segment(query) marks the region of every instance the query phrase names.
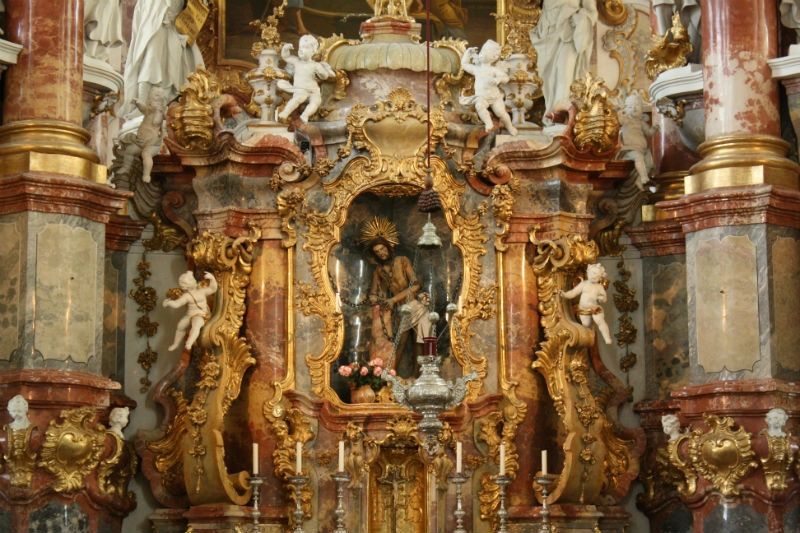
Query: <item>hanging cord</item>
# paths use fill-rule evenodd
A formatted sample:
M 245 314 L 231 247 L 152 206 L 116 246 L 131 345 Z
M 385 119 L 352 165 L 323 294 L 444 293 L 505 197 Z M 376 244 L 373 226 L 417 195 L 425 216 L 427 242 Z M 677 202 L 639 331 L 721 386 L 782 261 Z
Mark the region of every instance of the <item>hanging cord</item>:
M 431 170 L 431 76 L 430 53 L 431 36 L 430 15 L 430 0 L 426 0 L 426 92 L 427 114 L 427 146 L 426 150 L 427 154 L 427 172 L 429 177 Z

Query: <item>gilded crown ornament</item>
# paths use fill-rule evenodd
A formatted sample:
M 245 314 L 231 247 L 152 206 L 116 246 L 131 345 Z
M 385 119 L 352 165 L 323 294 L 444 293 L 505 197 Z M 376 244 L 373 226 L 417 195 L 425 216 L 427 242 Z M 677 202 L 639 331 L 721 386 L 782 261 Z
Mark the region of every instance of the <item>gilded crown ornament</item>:
M 394 247 L 400 244 L 399 235 L 396 225 L 387 218 L 377 216 L 363 224 L 359 238 L 359 243 L 365 246 L 368 246 L 379 241 L 383 241 Z

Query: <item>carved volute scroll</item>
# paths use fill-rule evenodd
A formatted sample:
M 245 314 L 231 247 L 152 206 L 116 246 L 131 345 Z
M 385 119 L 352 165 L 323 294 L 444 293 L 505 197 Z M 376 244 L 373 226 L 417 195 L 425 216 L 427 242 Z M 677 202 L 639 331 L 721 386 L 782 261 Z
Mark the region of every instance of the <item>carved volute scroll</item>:
M 533 367 L 544 377 L 562 428 L 563 439 L 559 442 L 564 454 L 563 469 L 548 501 L 563 503 L 599 503 L 606 497 L 617 498 L 624 494 L 633 478 L 638 474 L 639 462 L 634 450 L 635 442 L 620 436 L 618 426 L 606 414 L 602 400 L 589 385 L 591 364 L 587 350 L 596 342 L 594 331 L 577 323 L 564 299 L 560 297 L 560 291 L 565 289 L 573 276 L 582 271 L 584 265 L 595 262 L 598 255 L 597 245 L 592 241 L 587 242 L 580 235 L 571 235 L 555 240 L 536 240 L 535 230 L 530 237 L 535 249 L 532 260 L 537 279 L 540 316 L 545 338 L 537 351 Z
M 246 339 L 240 335 L 245 309 L 245 292 L 250 280 L 255 242 L 261 237 L 257 230 L 252 230 L 252 234 L 235 239 L 219 234 L 205 233 L 191 241 L 188 251 L 198 270 L 212 272 L 219 283 L 211 316 L 201 332 L 194 354 L 199 355 L 196 391 L 187 408 L 188 426 L 181 443 L 183 475 L 189 500 L 193 505 L 227 502 L 237 505 L 245 505 L 251 497 L 246 471 L 234 476 L 228 472 L 225 463 L 222 435 L 224 420 L 232 402 L 238 397 L 245 371 L 256 362 Z
M 49 424 L 41 450 L 39 465 L 55 477 L 53 488 L 56 492 L 67 492 L 77 490 L 84 486 L 84 478 L 97 468 L 104 450 L 106 428 L 95 422 L 96 412 L 93 407 L 83 407 L 78 409 L 65 410 L 59 415 L 63 422 L 59 423 L 53 420 Z

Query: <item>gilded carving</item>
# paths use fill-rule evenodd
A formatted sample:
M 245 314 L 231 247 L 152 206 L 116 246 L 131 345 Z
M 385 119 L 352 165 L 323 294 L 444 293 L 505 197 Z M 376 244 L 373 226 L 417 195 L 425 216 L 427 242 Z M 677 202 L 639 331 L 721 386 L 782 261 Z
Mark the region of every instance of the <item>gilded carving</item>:
M 688 32 L 681 22 L 680 14 L 677 10 L 673 16 L 671 28 L 662 36 L 654 35 L 652 47 L 648 52 L 645 63 L 646 73 L 652 81 L 662 72 L 685 65 L 693 49 Z
M 339 158 L 350 158 L 338 179 L 323 184 L 324 191 L 331 196 L 330 207 L 324 212 L 304 209 L 301 216 L 308 229 L 303 236 L 303 249 L 310 254 L 310 269 L 316 285 L 298 283 L 298 307 L 304 314 L 319 316 L 323 321 L 324 347 L 319 354 L 306 354 L 313 392 L 340 405 L 339 398 L 330 386 L 329 367 L 336 359 L 343 340 L 344 330 L 341 311 L 337 309 L 334 291 L 327 274 L 328 255 L 339 238 L 339 229 L 345 222 L 348 207 L 357 196 L 365 191 L 392 196 L 419 194 L 424 188 L 427 113 L 406 89 L 394 89 L 386 100 L 369 107 L 356 103 L 347 118 L 348 140 L 339 151 Z M 464 212 L 460 202 L 466 187 L 454 179 L 443 160 L 434 155 L 431 159 L 433 187 L 439 194 L 448 225 L 454 229 L 454 243 L 460 250 L 465 261 L 462 288 L 458 308 L 450 322 L 453 356 L 467 374 L 474 370 L 481 379 L 487 374 L 487 358 L 472 351 L 470 339 L 474 334 L 470 326 L 473 320 L 489 318 L 494 311 L 496 288 L 482 287 L 480 282 L 481 258 L 486 252 L 484 244 L 487 239 L 482 217 L 487 207 L 482 205 L 473 212 Z M 433 151 L 443 140 L 447 127 L 442 109 L 431 109 L 431 145 Z M 419 136 L 409 135 L 400 141 L 394 133 L 398 122 L 419 130 Z M 477 397 L 482 383 L 478 381 L 469 384 L 468 400 Z M 285 209 L 284 224 L 291 228 L 289 217 L 297 217 L 297 210 Z
M 699 428 L 693 429 L 688 451 L 691 463 L 695 470 L 708 481 L 725 497 L 738 495 L 740 491 L 739 482 L 758 466 L 751 445 L 751 435 L 741 427 L 734 431 L 735 421 L 729 417 L 720 418 L 709 414 L 704 417 L 709 430 L 705 431 Z
M 182 441 L 183 473 L 189 499 L 194 504 L 228 502 L 243 506 L 250 498 L 250 490 L 243 475 L 231 475 L 225 466 L 224 449 L 219 438 L 223 429 L 223 421 L 233 401 L 238 397 L 245 371 L 255 363 L 246 339 L 240 335 L 245 309 L 245 292 L 250 280 L 255 242 L 260 238 L 260 232 L 251 226 L 251 234 L 234 239 L 220 234 L 205 233 L 189 243 L 188 252 L 198 270 L 211 272 L 218 281 L 219 289 L 216 293 L 212 314 L 199 336 L 194 353 L 201 354 L 198 364 L 201 379 L 198 383 L 193 397 L 186 410 L 188 421 L 187 430 Z
M 350 478 L 348 488 L 360 488 L 363 484 L 363 478 L 369 471 L 369 464 L 373 461 L 379 450 L 375 439 L 366 435 L 362 426 L 349 422 L 346 427 L 344 432 L 343 439 L 348 445 L 349 452 L 345 459 L 345 469 Z
M 114 446 L 112 454 L 101 462 L 98 469 L 98 486 L 102 493 L 116 498 L 120 501 L 131 505 L 135 503 L 136 498 L 134 493 L 128 491 L 128 485 L 135 474 L 138 464 L 138 458 L 132 445 L 113 432 L 109 431 L 107 433 L 112 439 Z
M 630 347 L 636 340 L 638 332 L 630 315 L 640 307 L 636 297 L 636 290 L 630 287 L 629 283 L 632 273 L 626 268 L 624 258 L 620 255 L 620 259 L 617 264 L 618 278 L 613 284 L 615 291 L 613 297 L 614 305 L 619 313 L 618 324 L 618 330 L 616 334 L 617 345 L 625 349 L 625 354 L 620 360 L 620 369 L 627 374 L 637 362 L 637 354 L 631 351 Z
M 628 11 L 629 7 L 621 0 L 598 0 L 597 3 L 598 12 L 600 20 L 604 23 L 611 26 L 623 24 L 627 19 L 629 15 Z
M 176 495 L 183 495 L 187 492 L 183 480 L 183 453 L 181 445 L 188 426 L 188 405 L 183 393 L 173 388 L 169 393 L 175 401 L 176 409 L 176 414 L 164 433 L 162 438 L 146 443 L 147 447 L 154 455 L 154 466 L 159 475 L 161 487 L 169 494 Z
M 535 68 L 537 60 L 537 55 L 530 38 L 530 33 L 538 23 L 541 12 L 541 2 L 537 0 L 511 0 L 505 3 L 505 13 L 497 16 L 498 22 L 502 24 L 501 30 L 503 49 L 502 57 L 506 58 L 512 54 L 523 54 L 529 57 L 533 65 L 535 76 Z M 463 55 L 463 50 L 459 55 Z
M 683 442 L 691 439 L 691 435 L 686 432 L 677 438 L 669 441 L 666 447 L 666 457 L 669 463 L 675 470 L 671 471 L 668 477 L 677 490 L 680 495 L 684 497 L 690 497 L 696 492 L 697 486 L 697 477 L 691 463 L 683 460 L 680 454 L 680 449 Z
M 638 473 L 639 463 L 633 452 L 634 442 L 621 436 L 614 421 L 610 420 L 604 410 L 606 400 L 590 386 L 588 349 L 595 341 L 595 332 L 575 322 L 559 293 L 579 271 L 582 265 L 595 262 L 599 252 L 596 244 L 577 235 L 569 235 L 556 240 L 537 240 L 535 229 L 530 237 L 535 250 L 532 260 L 537 282 L 540 315 L 545 337 L 536 353 L 537 358 L 532 365 L 544 377 L 562 427 L 564 460 L 563 470 L 550 497 L 552 502 L 577 502 L 588 503 L 600 500 L 603 495 L 622 496 L 630 479 Z
M 282 0 L 281 3 L 275 6 L 271 14 L 263 21 L 255 20 L 250 23 L 251 26 L 258 29 L 260 33 L 260 41 L 255 42 L 252 46 L 251 51 L 251 55 L 256 59 L 264 49 L 271 49 L 278 53 L 282 45 L 280 33 L 278 26 L 280 20 L 284 15 L 289 0 Z
M 84 478 L 97 468 L 104 449 L 106 430 L 102 425 L 95 422 L 96 410 L 92 407 L 63 410 L 60 414 L 61 424 L 52 419 L 47 429 L 44 442 L 41 449 L 39 466 L 45 469 L 56 478 L 52 489 L 57 492 L 67 492 L 81 489 L 84 485 Z
M 795 460 L 795 457 L 791 446 L 790 435 L 774 436 L 770 435 L 764 429 L 761 433 L 765 436 L 768 447 L 768 456 L 760 458 L 764 473 L 766 485 L 770 492 L 778 492 L 785 491 L 788 487 L 787 478 L 791 472 L 791 468 Z
M 221 95 L 220 85 L 216 77 L 203 67 L 188 76 L 187 83 L 182 87 L 178 104 L 171 116 L 170 127 L 173 131 L 177 142 L 184 148 L 191 150 L 207 150 L 213 144 L 214 128 L 214 104 Z
M 33 473 L 37 461 L 36 452 L 30 448 L 31 442 L 31 436 L 34 426 L 29 426 L 23 429 L 12 429 L 6 425 L 7 442 L 6 440 L 7 451 L 3 456 L 10 479 L 11 486 L 16 487 L 30 487 Z
M 159 324 L 150 319 L 150 313 L 154 310 L 156 303 L 156 292 L 154 288 L 147 285 L 147 281 L 151 276 L 150 263 L 146 260 L 146 250 L 137 266 L 138 275 L 133 281 L 135 288 L 130 290 L 129 295 L 137 304 L 137 310 L 140 314 L 136 322 L 138 336 L 145 337 L 146 344 L 144 350 L 138 354 L 137 362 L 145 373 L 140 379 L 140 393 L 146 393 L 152 383 L 149 377 L 150 370 L 157 360 L 158 353 L 151 348 L 150 339 L 157 334 Z
M 298 489 L 289 483 L 289 478 L 295 475 L 296 442 L 307 443 L 314 439 L 314 434 L 308 417 L 299 409 L 295 407 L 288 407 L 288 402 L 284 401 L 279 390 L 272 399 L 264 403 L 263 414 L 270 423 L 274 434 L 275 446 L 273 454 L 274 472 L 276 477 L 284 483 L 284 487 L 289 491 L 287 505 L 287 511 L 290 529 L 296 526 L 293 513 L 299 497 L 305 518 L 310 517 L 311 509 L 312 489 L 310 484 L 303 485 Z
M 514 390 L 516 385 L 507 385 L 504 391 L 506 395 L 499 409 L 489 414 L 480 424 L 478 439 L 486 443 L 487 447 L 487 455 L 495 464 L 499 464 L 499 451 L 501 443 L 505 443 L 505 461 L 506 475 L 513 479 L 519 470 L 519 456 L 516 449 L 515 440 L 518 428 L 524 417 L 527 409 L 524 402 L 517 400 Z M 481 519 L 490 521 L 493 530 L 495 530 L 499 505 L 500 487 L 495 483 L 493 474 L 487 472 L 480 477 L 481 488 L 478 495 Z
M 513 212 L 514 194 L 519 190 L 520 181 L 518 177 L 513 176 L 507 184 L 500 184 L 492 188 L 491 195 L 492 212 L 497 226 L 494 244 L 496 250 L 501 251 L 506 251 L 507 247 L 504 241 L 507 234 L 510 228 L 510 220 Z
M 570 87 L 570 97 L 577 110 L 573 127 L 573 142 L 579 151 L 590 151 L 595 155 L 605 154 L 616 148 L 618 144 L 620 125 L 614 105 L 611 101 L 611 97 L 616 96 L 616 91 L 609 90 L 602 78 L 596 78 L 588 71 L 583 80 L 575 80 Z

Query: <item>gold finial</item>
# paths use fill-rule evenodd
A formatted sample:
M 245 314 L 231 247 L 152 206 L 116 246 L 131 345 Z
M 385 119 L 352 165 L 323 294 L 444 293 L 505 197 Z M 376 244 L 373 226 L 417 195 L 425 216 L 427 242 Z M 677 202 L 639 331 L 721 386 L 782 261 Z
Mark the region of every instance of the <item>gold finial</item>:
M 653 36 L 653 45 L 646 55 L 645 68 L 649 79 L 654 80 L 660 73 L 670 69 L 681 67 L 687 63 L 689 54 L 693 51 L 688 32 L 681 22 L 679 13 L 677 12 L 673 15 L 671 28 L 662 36 Z
M 378 240 L 382 240 L 394 247 L 399 244 L 399 235 L 395 224 L 385 217 L 375 217 L 362 226 L 359 243 L 365 246 L 368 246 Z
M 252 20 L 249 26 L 260 29 L 260 34 L 261 40 L 254 43 L 251 48 L 251 56 L 257 58 L 264 49 L 271 48 L 278 52 L 281 46 L 281 41 L 280 34 L 277 28 L 280 20 L 283 16 L 289 0 L 283 0 L 280 4 L 275 7 L 271 15 L 264 20 Z

